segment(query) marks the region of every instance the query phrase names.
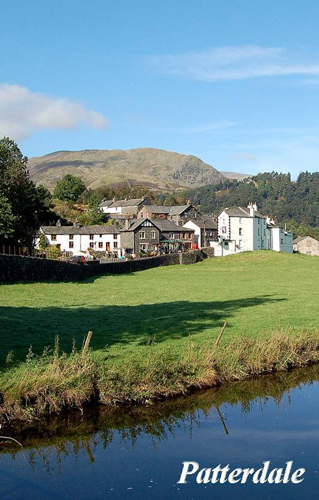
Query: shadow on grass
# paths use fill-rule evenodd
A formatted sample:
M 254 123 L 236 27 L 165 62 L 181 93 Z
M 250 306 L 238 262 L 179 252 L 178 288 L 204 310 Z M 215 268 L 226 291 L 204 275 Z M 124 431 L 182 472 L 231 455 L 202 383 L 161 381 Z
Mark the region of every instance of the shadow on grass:
M 73 339 L 75 339 L 77 347 L 81 347 L 83 339 L 89 329 L 94 333 L 91 344 L 92 349 L 100 349 L 106 346 L 119 345 L 125 345 L 132 343 L 142 345 L 153 339 L 158 343 L 168 340 L 178 339 L 191 335 L 196 335 L 209 328 L 220 327 L 226 319 L 231 320 L 238 310 L 286 300 L 265 295 L 257 297 L 224 301 L 198 302 L 182 301 L 130 306 L 117 306 L 113 305 L 90 308 L 56 308 L 0 307 L 1 342 L 0 355 L 0 366 L 3 366 L 8 352 L 13 351 L 15 360 L 24 360 L 30 344 L 34 353 L 39 354 L 43 351 L 44 347 L 53 345 L 55 336 L 59 336 L 61 348 L 67 352 L 71 350 Z

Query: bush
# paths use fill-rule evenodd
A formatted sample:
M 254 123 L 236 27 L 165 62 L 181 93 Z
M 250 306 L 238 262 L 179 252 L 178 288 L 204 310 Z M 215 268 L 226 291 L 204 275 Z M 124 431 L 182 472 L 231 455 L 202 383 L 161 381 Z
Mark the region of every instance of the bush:
M 45 250 L 46 250 L 46 257 L 49 259 L 53 260 L 57 260 L 62 254 L 62 253 L 57 246 L 53 245 L 48 245 Z

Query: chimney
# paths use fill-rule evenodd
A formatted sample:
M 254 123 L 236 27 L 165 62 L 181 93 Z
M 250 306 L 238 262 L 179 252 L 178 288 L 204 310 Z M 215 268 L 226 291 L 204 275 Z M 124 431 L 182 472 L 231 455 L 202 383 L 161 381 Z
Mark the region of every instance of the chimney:
M 125 230 L 128 230 L 130 226 L 130 218 L 128 214 L 125 219 Z
M 116 198 L 114 196 L 112 200 L 114 203 L 116 200 Z
M 58 219 L 56 223 L 57 228 L 58 227 L 61 227 L 61 219 Z
M 189 198 L 187 201 L 188 206 L 189 205 L 191 205 L 191 200 Z
M 247 207 L 248 208 L 249 208 L 251 218 L 252 217 L 254 217 L 254 211 L 255 213 L 254 207 L 252 203 L 249 203 Z
M 271 220 L 269 215 L 267 215 L 266 218 L 266 223 L 269 224 L 271 223 Z
M 253 206 L 254 209 L 257 213 L 258 209 L 256 202 L 255 203 L 254 201 Z

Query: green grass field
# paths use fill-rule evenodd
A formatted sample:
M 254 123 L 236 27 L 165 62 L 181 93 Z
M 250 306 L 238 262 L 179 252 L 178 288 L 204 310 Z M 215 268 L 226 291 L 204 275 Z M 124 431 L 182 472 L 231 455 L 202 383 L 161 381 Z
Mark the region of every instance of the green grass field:
M 80 348 L 88 329 L 93 331 L 91 346 L 97 355 L 102 355 L 104 346 L 108 345 L 108 355 L 113 357 L 134 356 L 137 348 L 140 354 L 147 350 L 149 343 L 162 346 L 169 344 L 172 351 L 186 349 L 190 335 L 195 346 L 208 342 L 214 343 L 224 321 L 228 321 L 229 325 L 223 338 L 223 342 L 233 342 L 242 334 L 253 337 L 270 331 L 289 329 L 293 332 L 312 331 L 318 330 L 319 259 L 314 257 L 273 253 L 269 251 L 263 251 L 207 260 L 197 265 L 164 267 L 133 274 L 101 277 L 80 283 L 63 283 L 43 282 L 0 285 L 0 320 L 1 330 L 0 363 L 3 367 L 8 351 L 14 351 L 14 360 L 24 360 L 31 344 L 34 352 L 40 354 L 45 346 L 53 346 L 55 337 L 59 335 L 61 348 L 67 352 L 71 351 L 73 337 Z

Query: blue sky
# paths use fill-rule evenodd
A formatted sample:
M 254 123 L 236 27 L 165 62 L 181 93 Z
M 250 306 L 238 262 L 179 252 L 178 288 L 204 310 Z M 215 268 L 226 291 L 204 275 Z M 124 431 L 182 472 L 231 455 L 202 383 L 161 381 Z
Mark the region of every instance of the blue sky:
M 1 4 L 0 135 L 8 135 L 17 141 L 24 153 L 31 157 L 59 150 L 98 149 L 160 148 L 198 156 L 218 169 L 250 173 L 275 170 L 292 173 L 295 178 L 302 170 L 318 171 L 319 164 L 319 0 L 195 0 L 99 0 L 18 0 L 10 0 Z

